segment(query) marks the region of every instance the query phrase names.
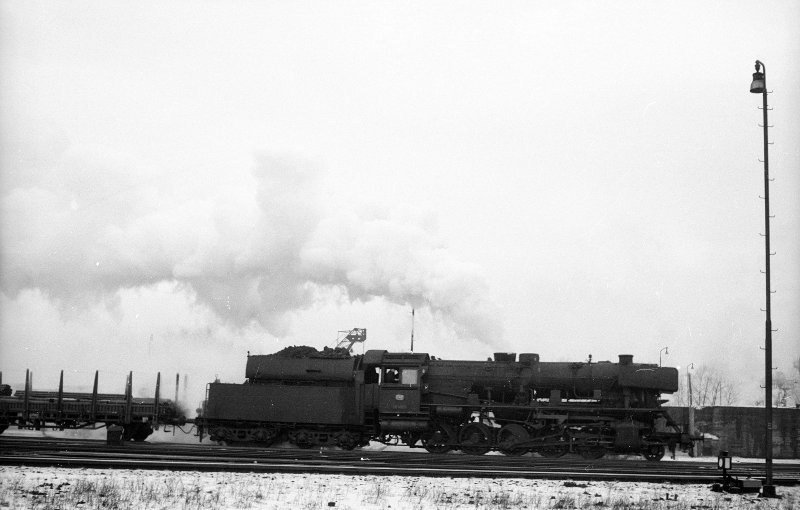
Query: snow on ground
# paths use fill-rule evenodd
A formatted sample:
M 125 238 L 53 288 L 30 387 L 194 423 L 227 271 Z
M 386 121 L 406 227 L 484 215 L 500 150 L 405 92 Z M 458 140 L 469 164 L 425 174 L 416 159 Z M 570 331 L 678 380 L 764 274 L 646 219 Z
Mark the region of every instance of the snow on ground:
M 658 483 L 590 482 L 576 480 L 549 480 L 403 477 L 294 474 L 175 472 L 154 471 L 0 467 L 0 509 L 179 509 L 317 509 L 467 509 L 553 508 L 574 509 L 676 509 L 680 510 L 709 509 L 800 509 L 800 487 L 778 487 L 779 500 L 764 500 L 752 495 L 731 495 L 711 492 L 708 485 L 685 485 Z M 35 437 L 81 438 L 104 439 L 105 430 L 51 433 L 28 431 L 13 431 L 12 435 Z M 187 442 L 197 442 L 197 437 L 160 431 L 147 439 L 154 443 L 173 443 L 179 437 Z M 425 450 L 374 443 L 362 450 L 367 458 L 372 451 L 402 451 L 426 454 Z M 676 461 L 715 462 L 715 457 L 692 458 L 678 451 Z M 743 463 L 763 463 L 764 459 L 746 459 L 734 457 L 733 464 Z M 776 459 L 775 463 L 796 462 Z M 672 462 L 668 455 L 661 462 Z
M 303 474 L 174 472 L 158 471 L 12 467 L 0 467 L 0 508 L 21 509 L 317 509 L 391 509 L 395 510 L 480 508 L 485 509 L 549 508 L 578 509 L 778 509 L 785 510 L 800 508 L 800 487 L 778 487 L 779 499 L 761 499 L 754 495 L 732 495 L 711 492 L 707 486 L 660 483 L 587 482 L 576 480 L 550 480 L 406 477 L 392 476 L 358 476 Z

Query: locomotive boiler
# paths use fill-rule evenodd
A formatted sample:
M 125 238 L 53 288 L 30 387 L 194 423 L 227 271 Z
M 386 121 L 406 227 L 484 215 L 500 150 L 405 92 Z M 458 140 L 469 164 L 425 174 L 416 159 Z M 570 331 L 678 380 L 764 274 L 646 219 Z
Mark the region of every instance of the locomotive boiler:
M 374 441 L 420 447 L 437 454 L 455 450 L 478 456 L 494 449 L 508 455 L 521 455 L 530 452 L 555 457 L 571 452 L 595 459 L 609 453 L 639 454 L 650 460 L 661 460 L 666 449 L 689 448 L 692 440 L 675 424 L 663 406 L 662 394 L 678 391 L 678 371 L 674 368 L 633 362 L 632 355 L 620 355 L 618 361 L 545 362 L 536 354 L 497 353 L 486 361 L 436 359 L 424 353 L 397 353 L 373 349 L 352 357 L 347 350 L 316 351 L 306 348 L 294 352 L 247 356 L 244 384 L 210 382 L 201 414 L 195 421 L 201 436 L 207 434 L 215 441 L 268 445 L 276 441 L 286 441 L 303 448 L 328 445 L 350 449 Z

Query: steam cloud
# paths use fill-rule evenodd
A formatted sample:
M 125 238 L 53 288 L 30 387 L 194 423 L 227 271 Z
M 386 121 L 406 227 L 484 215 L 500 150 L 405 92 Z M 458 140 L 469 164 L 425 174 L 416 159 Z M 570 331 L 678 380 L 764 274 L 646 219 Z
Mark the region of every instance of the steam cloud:
M 255 321 L 271 333 L 281 337 L 289 328 L 287 312 L 311 306 L 325 290 L 336 289 L 353 302 L 381 298 L 399 305 L 429 308 L 432 314 L 447 323 L 461 337 L 493 343 L 500 339 L 496 307 L 488 297 L 488 288 L 477 267 L 455 260 L 438 239 L 429 216 L 379 209 L 321 211 L 319 189 L 320 173 L 309 164 L 268 155 L 259 155 L 252 173 L 254 189 L 222 185 L 211 194 L 195 193 L 193 183 L 165 181 L 162 175 L 95 148 L 72 148 L 38 182 L 6 182 L 3 203 L 2 291 L 13 298 L 24 289 L 39 289 L 67 312 L 104 300 L 113 309 L 118 289 L 150 287 L 164 281 L 177 283 L 231 325 L 246 326 Z

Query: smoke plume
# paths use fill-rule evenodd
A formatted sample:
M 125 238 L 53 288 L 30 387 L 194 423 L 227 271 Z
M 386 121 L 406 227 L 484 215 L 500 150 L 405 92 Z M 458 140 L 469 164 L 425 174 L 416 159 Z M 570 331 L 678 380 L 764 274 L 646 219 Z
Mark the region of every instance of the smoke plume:
M 38 182 L 6 181 L 3 202 L 2 292 L 13 298 L 25 289 L 38 289 L 68 314 L 102 301 L 113 310 L 119 289 L 149 288 L 164 282 L 174 282 L 226 322 L 239 328 L 257 323 L 276 336 L 283 336 L 290 327 L 287 312 L 305 309 L 332 288 L 353 302 L 379 298 L 403 306 L 426 308 L 461 337 L 492 343 L 499 335 L 497 312 L 478 267 L 455 259 L 437 237 L 433 216 L 366 206 L 325 210 L 319 188 L 321 173 L 313 165 L 287 157 L 260 154 L 249 177 L 254 186 L 228 185 L 204 186 L 186 177 L 167 179 L 160 171 L 131 164 L 127 159 L 96 148 L 69 149 Z

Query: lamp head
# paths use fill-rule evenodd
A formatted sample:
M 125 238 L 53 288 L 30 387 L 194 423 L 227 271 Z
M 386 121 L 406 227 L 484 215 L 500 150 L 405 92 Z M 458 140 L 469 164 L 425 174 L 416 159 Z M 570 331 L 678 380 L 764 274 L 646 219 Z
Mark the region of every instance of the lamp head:
M 732 457 L 730 456 L 728 451 L 720 451 L 718 457 L 718 468 L 726 470 L 731 469 L 732 463 Z
M 756 61 L 755 66 L 756 71 L 753 75 L 753 79 L 751 83 L 750 90 L 751 93 L 764 93 L 766 89 L 765 88 L 765 75 L 761 70 L 762 64 L 758 61 Z

